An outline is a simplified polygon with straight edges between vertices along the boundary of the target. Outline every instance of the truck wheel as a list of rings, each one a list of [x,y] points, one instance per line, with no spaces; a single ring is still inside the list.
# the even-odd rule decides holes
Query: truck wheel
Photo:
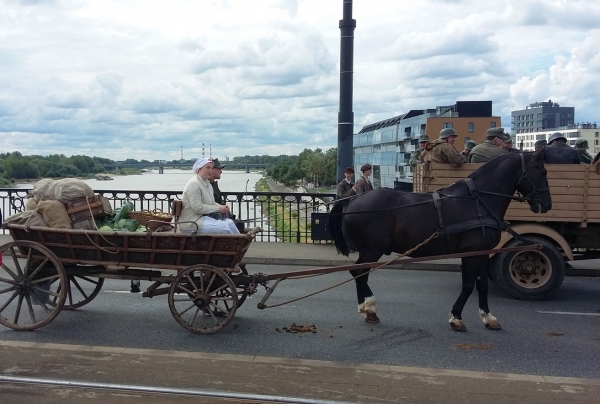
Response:
[[[503,253],[496,255],[493,260],[492,267],[493,278],[500,287],[513,297],[522,300],[545,300],[556,294],[564,280],[565,270],[562,255],[555,245],[541,237],[527,236],[527,238],[543,246],[540,251],[527,251]],[[523,244],[514,238],[503,247],[514,247]]]

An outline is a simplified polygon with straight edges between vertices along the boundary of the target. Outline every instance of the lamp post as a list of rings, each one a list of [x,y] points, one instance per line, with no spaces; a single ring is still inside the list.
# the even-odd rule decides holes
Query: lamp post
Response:
[[[353,104],[353,54],[354,32],[356,25],[356,20],[352,19],[352,0],[343,0],[343,19],[339,21],[339,25],[341,33],[340,60],[340,94],[338,118],[338,152],[336,176],[338,182],[344,179],[344,168],[353,165],[353,127],[354,123]]]

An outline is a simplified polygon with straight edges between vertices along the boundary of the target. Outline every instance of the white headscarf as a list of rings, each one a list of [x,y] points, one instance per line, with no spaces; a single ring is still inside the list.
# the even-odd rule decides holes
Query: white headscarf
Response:
[[[212,163],[212,159],[208,158],[200,158],[202,159],[198,159],[194,164],[192,170],[195,173],[197,173],[199,169],[200,169],[204,166],[209,163]]]

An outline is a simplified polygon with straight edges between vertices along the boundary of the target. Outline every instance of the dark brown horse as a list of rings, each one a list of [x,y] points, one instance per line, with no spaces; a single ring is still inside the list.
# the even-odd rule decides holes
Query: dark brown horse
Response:
[[[337,201],[331,212],[329,226],[339,252],[348,256],[348,247],[342,231],[342,220],[347,235],[358,250],[359,257],[356,263],[377,262],[383,254],[404,253],[426,240],[435,233],[435,237],[412,253],[410,257],[422,257],[492,249],[498,244],[504,224],[503,218],[511,199],[520,199],[528,202],[533,212],[544,213],[551,209],[551,199],[543,161],[543,149],[537,152],[509,153],[495,158],[478,169],[468,177],[434,193],[412,193],[383,188],[360,195],[349,201]],[[466,330],[461,316],[464,305],[476,285],[478,291],[480,316],[487,328],[501,329],[497,319],[491,315],[488,305],[488,270],[491,260],[485,255],[462,258],[462,290],[451,311],[450,325],[456,330],[462,331]],[[375,298],[368,284],[368,270],[354,270],[350,273],[355,277],[358,301],[358,310],[368,322],[378,322]],[[523,197],[513,197],[517,190]],[[342,214],[342,209],[346,204],[347,208]]]

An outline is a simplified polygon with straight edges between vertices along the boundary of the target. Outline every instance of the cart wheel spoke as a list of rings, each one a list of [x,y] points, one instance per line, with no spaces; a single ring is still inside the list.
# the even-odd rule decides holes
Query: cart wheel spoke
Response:
[[[15,312],[14,319],[13,323],[18,323],[18,319],[20,314],[21,308],[22,307],[23,295],[20,295],[19,298]]]
[[[195,265],[178,273],[171,283],[168,296],[170,310],[177,322],[187,329],[196,333],[206,334],[215,332],[226,326],[234,316],[237,303],[237,291],[236,287],[227,274],[217,268],[207,265]],[[177,296],[181,293],[188,294],[185,298]],[[193,306],[197,310],[190,310]]]
[[[0,251],[3,255],[13,257],[3,262],[1,271],[8,275],[0,279],[0,284],[4,283],[0,292],[0,324],[16,330],[33,330],[47,324],[53,320],[62,309],[67,296],[68,288],[67,284],[68,280],[61,262],[52,251],[37,242],[25,240],[11,242],[0,247]]]
[[[7,265],[3,263],[2,266],[3,269],[12,277],[14,281],[19,281],[19,279],[17,275],[9,268],[8,267]]]
[[[25,295],[25,298],[29,312],[32,323],[37,323],[36,317],[34,312],[32,303],[31,302],[31,298],[29,294]]]
[[[187,312],[191,309],[197,306],[193,303],[183,310],[178,312],[177,314],[180,316],[184,315]]]
[[[32,279],[36,279],[39,273],[45,268],[48,263],[48,260],[46,259],[40,263],[32,273],[27,275],[30,280]]]
[[[67,292],[67,300],[62,309],[71,310],[79,308],[89,303],[99,294],[104,282],[104,278],[92,278],[88,276],[72,275],[68,275],[68,285],[66,286]],[[55,306],[57,299],[55,296],[49,304]],[[60,285],[55,293],[60,294]]]

